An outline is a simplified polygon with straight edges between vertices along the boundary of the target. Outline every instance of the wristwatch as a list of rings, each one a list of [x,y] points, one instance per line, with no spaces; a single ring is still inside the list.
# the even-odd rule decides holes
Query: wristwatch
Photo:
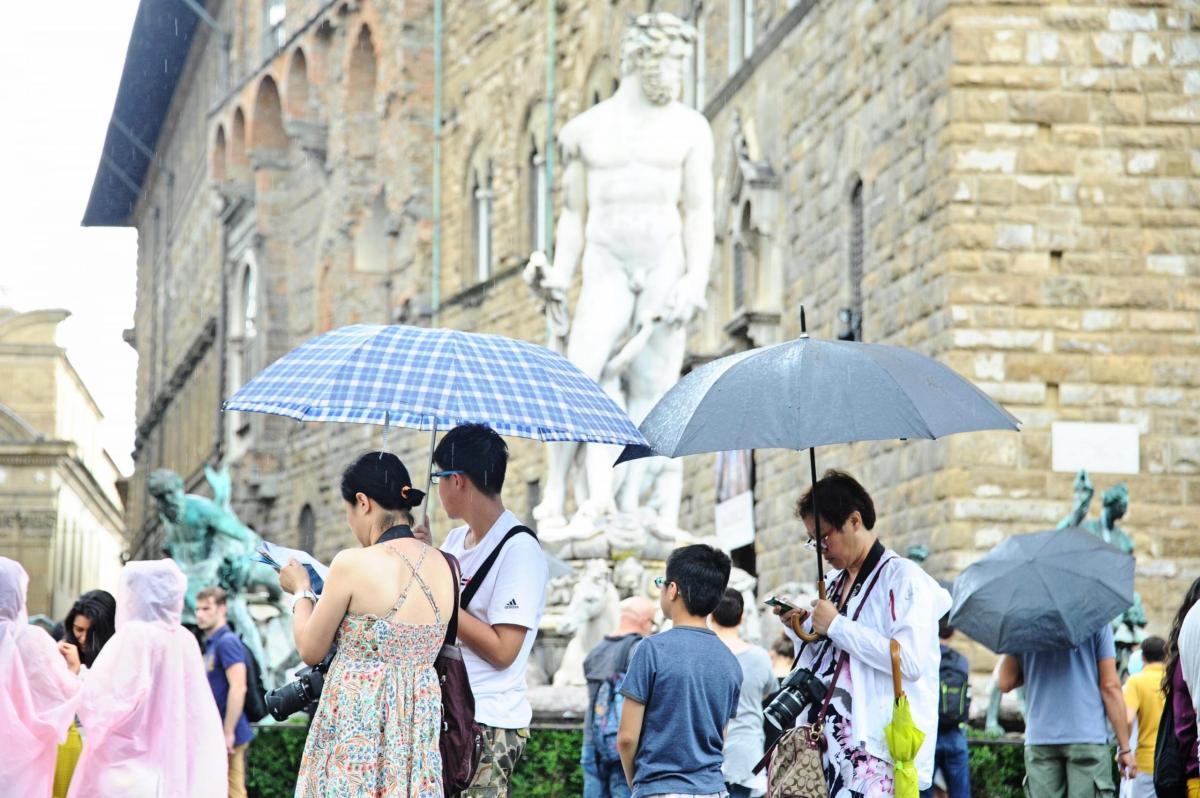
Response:
[[[318,600],[318,596],[310,589],[306,589],[296,593],[292,608],[294,613],[295,611],[296,603],[301,599],[310,599],[313,603],[314,607]]]

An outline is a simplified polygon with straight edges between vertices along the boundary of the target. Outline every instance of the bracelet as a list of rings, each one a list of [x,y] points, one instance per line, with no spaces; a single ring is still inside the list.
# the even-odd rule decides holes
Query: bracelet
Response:
[[[1119,756],[1131,753],[1131,749],[1123,749],[1125,750],[1118,749],[1117,754]]]

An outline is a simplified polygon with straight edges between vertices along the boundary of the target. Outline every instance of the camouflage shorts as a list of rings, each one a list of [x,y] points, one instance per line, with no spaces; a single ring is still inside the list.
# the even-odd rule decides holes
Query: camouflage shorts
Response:
[[[529,737],[529,729],[505,729],[481,725],[483,736],[483,753],[479,767],[471,784],[461,795],[465,798],[507,798],[509,781],[516,764],[520,758]]]

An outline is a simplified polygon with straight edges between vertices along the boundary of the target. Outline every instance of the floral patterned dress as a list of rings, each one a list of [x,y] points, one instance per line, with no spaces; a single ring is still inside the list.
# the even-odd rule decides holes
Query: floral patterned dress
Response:
[[[829,704],[824,725],[826,749],[823,755],[824,770],[830,798],[887,798],[894,795],[893,767],[891,763],[871,755],[854,740],[852,721],[852,683],[849,661],[842,663],[839,679]],[[842,659],[841,652],[831,645],[814,672],[827,684],[832,680],[837,661]]]
[[[383,616],[346,614],[336,638],[338,651],[329,670],[304,751],[295,792],[296,798],[443,798],[441,755],[439,749],[441,721],[441,689],[433,663],[444,641],[446,627],[429,588],[419,575],[428,547],[423,550],[415,568],[405,555],[384,543],[384,549],[402,559],[414,575],[390,611]],[[418,584],[435,610],[435,624],[405,624],[392,619],[404,602],[413,584]]]

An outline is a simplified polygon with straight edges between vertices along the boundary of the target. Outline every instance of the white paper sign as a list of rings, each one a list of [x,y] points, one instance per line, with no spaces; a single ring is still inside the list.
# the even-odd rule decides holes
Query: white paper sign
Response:
[[[723,548],[728,551],[753,543],[755,535],[753,507],[753,491],[745,491],[715,505],[715,522],[717,538]]]
[[[1082,468],[1094,473],[1123,474],[1139,474],[1139,432],[1136,424],[1078,422],[1054,422],[1051,429],[1052,441],[1052,471],[1076,473]]]

